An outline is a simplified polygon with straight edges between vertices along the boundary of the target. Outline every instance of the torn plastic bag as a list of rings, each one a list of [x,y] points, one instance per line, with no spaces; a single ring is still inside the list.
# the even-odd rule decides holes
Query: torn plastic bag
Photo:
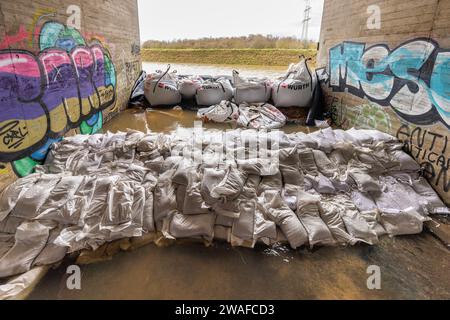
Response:
[[[262,104],[253,104],[251,105],[244,103],[239,106],[239,114],[238,125],[239,125],[245,128],[254,129],[278,129],[283,127],[286,123],[286,117],[278,109],[271,105],[266,103]]]
[[[211,106],[219,104],[223,101],[230,101],[234,94],[234,90],[229,80],[225,78],[220,78],[216,80],[210,80],[203,82],[197,90],[195,98],[198,105],[201,106]]]
[[[236,123],[239,117],[239,109],[237,105],[229,101],[224,100],[219,103],[208,108],[203,108],[198,110],[197,117],[201,119],[205,122],[210,122],[208,121],[219,123]]]
[[[175,105],[180,103],[182,99],[180,92],[178,90],[176,79],[169,73],[170,69],[170,64],[167,70],[163,73],[156,73],[148,75],[148,76],[145,82],[145,96],[149,103],[153,106],[166,106]]]
[[[296,215],[283,201],[282,197],[278,191],[266,191],[259,199],[259,205],[266,217],[273,221],[280,228],[287,239],[291,247],[294,249],[298,248],[304,245],[308,242],[308,235],[306,230]]]
[[[327,226],[320,216],[319,204],[321,199],[320,196],[313,195],[303,191],[299,190],[298,192],[297,213],[298,218],[306,230],[308,234],[309,244],[311,248],[317,245],[330,246],[335,244],[336,242]]]
[[[8,277],[29,271],[34,260],[39,255],[46,245],[49,235],[49,230],[50,228],[36,221],[34,222],[23,222],[18,228],[15,235],[15,242],[13,246],[0,260],[0,278]]]
[[[284,79],[276,80],[273,86],[272,98],[276,107],[309,107],[312,99],[314,87],[314,83],[312,74],[306,62],[308,60],[304,59],[299,64],[290,66],[288,71]]]
[[[271,92],[272,88],[271,85],[267,79],[263,79],[259,80],[255,79],[245,79],[241,78],[238,72],[235,69],[233,72],[233,82],[235,89],[235,95],[234,97],[236,104],[241,105],[239,104],[246,103],[250,104],[257,103],[264,103],[268,102],[271,96]]]

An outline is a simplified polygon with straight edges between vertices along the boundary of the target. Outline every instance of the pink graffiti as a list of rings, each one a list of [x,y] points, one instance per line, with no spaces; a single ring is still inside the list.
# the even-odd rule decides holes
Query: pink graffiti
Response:
[[[26,30],[24,26],[23,25],[19,27],[19,31],[14,35],[5,35],[5,36],[2,42],[0,42],[0,50],[10,48],[10,46],[15,45],[24,41],[28,39],[28,35]]]

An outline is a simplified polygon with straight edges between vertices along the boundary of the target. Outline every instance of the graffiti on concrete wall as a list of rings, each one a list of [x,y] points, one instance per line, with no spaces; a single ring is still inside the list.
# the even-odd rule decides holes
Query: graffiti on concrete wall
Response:
[[[435,41],[425,38],[419,38],[407,42],[392,50],[388,46],[381,44],[368,47],[363,43],[345,42],[330,49],[329,54],[328,75],[329,86],[336,92],[348,92],[356,96],[367,99],[381,106],[390,107],[403,119],[413,124],[422,125],[428,125],[440,122],[450,128],[450,50],[441,49]]]
[[[99,41],[93,41],[88,43],[78,30],[60,23],[50,21],[43,24],[36,33],[38,36],[39,52],[34,53],[24,50],[5,49],[0,51],[0,162],[10,162],[17,175],[22,176],[30,173],[36,165],[44,160],[51,144],[59,140],[70,129],[78,128],[82,134],[91,134],[99,130],[103,124],[102,110],[112,106],[116,100],[116,71],[109,53]]]
[[[392,128],[390,116],[389,115],[384,108],[376,104],[371,103],[355,106],[351,106],[344,104],[343,100],[336,97],[330,96],[332,100],[326,104],[330,105],[331,116],[334,124],[339,127],[346,128],[371,129],[375,129],[386,132],[390,132]]]
[[[429,128],[423,128],[419,126],[411,126],[403,123],[397,131],[397,138],[404,143],[405,151],[412,155],[421,166],[424,174],[434,186],[439,187],[445,192],[450,192],[450,176],[448,175],[450,166],[450,159],[446,151],[450,149],[450,136],[435,131]]]

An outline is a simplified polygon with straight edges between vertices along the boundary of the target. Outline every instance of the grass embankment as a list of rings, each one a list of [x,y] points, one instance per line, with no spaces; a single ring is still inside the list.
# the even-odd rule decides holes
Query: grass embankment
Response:
[[[299,56],[302,55],[312,59],[311,65],[315,67],[316,63],[317,50],[311,49],[142,49],[142,60],[149,62],[187,63],[198,64],[234,65],[282,66],[286,66],[294,62],[299,61]]]

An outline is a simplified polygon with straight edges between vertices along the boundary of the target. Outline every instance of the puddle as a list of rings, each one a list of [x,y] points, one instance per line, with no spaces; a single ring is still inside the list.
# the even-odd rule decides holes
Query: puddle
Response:
[[[193,128],[195,121],[202,121],[197,118],[197,112],[189,110],[181,110],[180,108],[160,109],[148,109],[146,110],[136,108],[126,110],[105,124],[103,128],[103,132],[110,131],[114,133],[121,131],[126,131],[126,129],[131,129],[146,132],[152,131],[153,132],[169,133],[180,128]],[[307,127],[296,124],[288,124],[280,130],[286,133],[304,132],[305,133],[311,133],[317,130],[317,128]],[[230,130],[234,128],[231,124],[219,123],[210,123],[202,123],[204,129]]]

